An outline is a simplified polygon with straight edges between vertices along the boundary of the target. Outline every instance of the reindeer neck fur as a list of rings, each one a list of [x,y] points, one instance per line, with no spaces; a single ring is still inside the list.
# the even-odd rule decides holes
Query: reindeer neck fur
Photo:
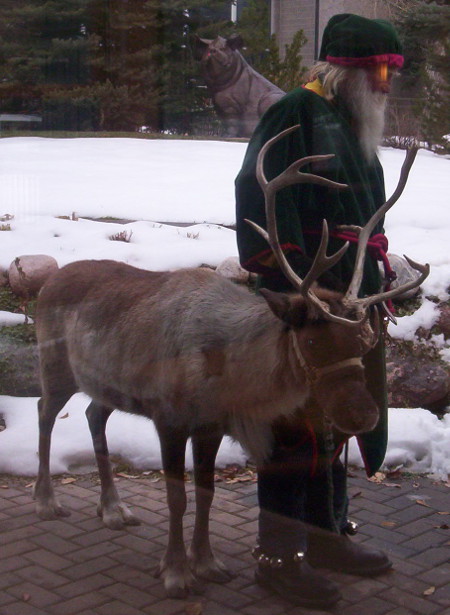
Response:
[[[202,326],[209,327],[208,320],[212,321],[216,339],[211,345],[209,353],[205,348],[203,353],[210,376],[205,382],[205,387],[209,389],[217,410],[224,418],[225,431],[234,437],[248,450],[256,461],[260,462],[270,453],[272,440],[271,424],[275,418],[281,415],[290,415],[303,406],[310,394],[289,327],[281,320],[275,316],[264,299],[236,286],[230,287],[221,281],[222,300],[217,303],[218,289],[211,294],[215,299],[216,310],[213,314],[207,307],[207,294],[203,286],[201,311],[208,315]]]

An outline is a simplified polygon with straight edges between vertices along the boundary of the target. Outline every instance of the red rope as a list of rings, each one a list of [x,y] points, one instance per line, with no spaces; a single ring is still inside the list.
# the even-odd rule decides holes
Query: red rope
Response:
[[[367,250],[371,257],[382,262],[386,281],[385,290],[389,290],[391,282],[397,278],[396,272],[392,269],[387,255],[388,247],[388,239],[384,234],[378,233],[369,238],[367,245]],[[359,236],[354,231],[342,231],[332,230],[328,233],[333,237],[352,243],[357,244],[359,240]],[[394,314],[394,308],[391,300],[388,300],[386,303],[389,310]],[[320,234],[320,231],[310,230],[312,231],[306,230],[305,233],[310,234]]]

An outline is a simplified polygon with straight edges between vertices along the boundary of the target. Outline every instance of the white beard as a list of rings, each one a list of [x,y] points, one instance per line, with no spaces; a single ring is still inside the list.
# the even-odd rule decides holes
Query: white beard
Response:
[[[350,79],[346,80],[345,87],[340,88],[340,93],[344,99],[350,111],[360,143],[362,149],[367,161],[371,163],[376,155],[378,147],[382,140],[385,121],[386,95],[380,92],[374,92],[368,80],[366,72],[362,69],[355,69]]]

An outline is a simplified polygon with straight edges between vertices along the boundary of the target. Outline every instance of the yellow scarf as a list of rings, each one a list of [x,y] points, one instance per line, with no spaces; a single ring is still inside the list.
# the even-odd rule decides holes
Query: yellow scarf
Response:
[[[304,85],[304,88],[308,89],[314,92],[323,98],[324,94],[324,93],[322,85],[319,79],[317,79]]]

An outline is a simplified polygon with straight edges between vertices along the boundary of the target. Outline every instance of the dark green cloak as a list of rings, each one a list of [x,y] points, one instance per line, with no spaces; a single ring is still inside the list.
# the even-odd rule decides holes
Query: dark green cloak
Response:
[[[314,173],[349,186],[345,191],[309,184],[299,184],[285,188],[278,193],[276,209],[280,243],[286,253],[300,252],[311,258],[315,255],[320,240],[321,220],[326,219],[331,231],[338,224],[349,224],[363,226],[385,201],[383,172],[377,157],[371,164],[367,163],[345,108],[338,101],[331,103],[311,90],[299,87],[270,107],[259,123],[249,144],[241,171],[236,179],[237,239],[241,264],[248,270],[262,275],[262,285],[279,276],[279,271],[266,264],[270,251],[264,239],[245,222],[246,217],[265,228],[265,212],[264,197],[255,176],[256,159],[263,144],[286,128],[300,123],[300,128],[274,145],[267,154],[264,167],[265,174],[268,180],[278,175],[293,162],[301,157],[320,154],[334,154],[334,158],[305,166],[301,171]],[[380,408],[381,418],[375,430],[358,438],[368,473],[373,474],[384,460],[387,438],[387,403],[384,352],[379,344],[367,357],[366,371],[369,389]],[[377,261],[369,256],[366,260],[360,295],[374,294],[380,291],[380,278]],[[345,284],[351,280],[356,250],[352,244],[348,251],[331,272]],[[328,254],[332,253],[344,243],[341,239],[330,238]],[[299,264],[298,274],[303,278],[306,273]],[[373,233],[383,232],[381,222]],[[280,279],[280,291],[284,289]]]

